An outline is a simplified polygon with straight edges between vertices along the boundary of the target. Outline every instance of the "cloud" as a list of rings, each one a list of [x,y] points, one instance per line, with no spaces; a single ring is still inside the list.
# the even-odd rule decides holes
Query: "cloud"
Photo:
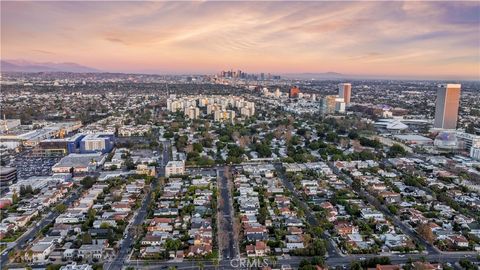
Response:
[[[477,76],[478,67],[468,60],[480,57],[478,46],[480,42],[479,18],[480,2],[428,2],[408,1],[377,2],[373,1],[301,2],[200,2],[1,2],[2,8],[2,54],[10,58],[22,57],[40,61],[73,61],[107,70],[118,68],[137,70],[184,70],[209,71],[227,67],[240,67],[253,71],[292,72],[312,72],[330,70],[347,73],[369,72],[373,74],[387,70],[392,73],[425,72],[426,68],[431,73],[450,69],[456,75]],[[55,54],[41,53],[38,48]]]
[[[55,53],[49,51],[37,49],[35,49],[31,51],[33,51],[33,52],[42,54],[51,55],[55,55]]]

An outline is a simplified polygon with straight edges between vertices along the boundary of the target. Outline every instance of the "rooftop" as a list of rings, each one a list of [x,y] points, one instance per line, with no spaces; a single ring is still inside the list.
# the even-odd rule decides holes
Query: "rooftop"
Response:
[[[96,162],[100,162],[104,156],[100,153],[80,154],[72,153],[61,159],[58,163],[53,166],[56,167],[69,167],[82,166],[86,166],[90,165],[92,161]]]

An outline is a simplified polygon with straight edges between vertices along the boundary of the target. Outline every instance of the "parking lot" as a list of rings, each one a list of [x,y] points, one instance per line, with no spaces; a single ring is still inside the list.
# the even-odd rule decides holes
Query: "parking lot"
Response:
[[[56,164],[62,157],[35,157],[28,154],[22,154],[17,156],[16,156],[14,162],[13,160],[12,166],[17,168],[18,178],[21,179],[27,178],[33,176],[44,176],[52,174],[52,166]]]

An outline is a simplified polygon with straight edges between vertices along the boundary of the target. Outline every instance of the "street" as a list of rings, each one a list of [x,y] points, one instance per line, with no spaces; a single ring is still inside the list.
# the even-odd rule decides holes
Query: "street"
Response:
[[[436,247],[419,236],[417,232],[410,229],[401,221],[396,216],[391,214],[389,210],[383,205],[378,202],[379,201],[363,189],[356,190],[360,196],[366,199],[369,203],[373,205],[393,222],[395,226],[401,229],[402,232],[407,235],[411,238],[416,240],[416,241],[424,246],[429,254],[440,254],[441,252]],[[328,162],[329,167],[338,175],[344,179],[348,185],[352,186],[353,181],[350,177],[334,167],[332,163]]]
[[[217,268],[211,260],[197,261],[185,261],[181,262],[165,261],[133,261],[125,263],[125,266],[135,267],[138,265],[142,269],[158,269],[163,267],[166,268],[171,266],[175,266],[179,269],[198,269],[197,263],[201,262],[205,265],[204,269],[247,269],[247,263],[246,259],[242,262],[245,266],[241,267],[241,262],[236,259],[230,260],[221,260]],[[392,264],[403,264],[413,260],[420,260],[424,258],[428,261],[434,262],[455,264],[458,260],[467,258],[469,260],[473,262],[479,262],[475,255],[466,255],[468,256],[461,254],[450,254],[449,256],[439,255],[424,255],[420,254],[402,255],[389,254],[385,257],[389,257]],[[350,255],[342,257],[330,257],[326,259],[326,264],[330,267],[345,267],[348,269],[352,261],[358,261],[375,257],[379,257],[379,255]],[[290,257],[286,258],[279,258],[275,261],[267,261],[268,266],[280,268],[282,266],[288,265],[292,267],[298,267],[303,260],[307,259],[311,259],[311,257]]]
[[[152,190],[156,189],[159,183],[158,179],[156,179],[152,182],[151,187],[142,202],[141,206],[138,210],[138,212],[134,215],[133,220],[126,228],[126,238],[124,238],[120,245],[120,248],[116,257],[112,262],[106,262],[104,265],[104,269],[111,270],[109,269],[115,270],[122,269],[123,266],[127,257],[130,253],[135,241],[136,236],[137,237],[135,228],[142,225],[147,215],[147,209],[152,199]],[[165,142],[163,149],[161,161],[160,171],[158,172],[159,176],[163,176],[165,173],[165,165],[168,163],[170,154],[169,155],[170,147],[169,142]]]
[[[219,191],[219,199],[224,200],[224,203],[219,205],[218,213],[220,226],[218,231],[228,232],[223,240],[219,239],[219,247],[221,259],[217,268],[212,260],[185,260],[181,262],[175,261],[157,261],[151,260],[145,261],[139,260],[125,261],[118,265],[135,267],[139,266],[142,269],[152,269],[167,268],[174,265],[178,269],[198,269],[198,263],[202,261],[205,269],[246,269],[247,259],[238,257],[238,244],[233,236],[233,215],[232,196],[230,192],[228,178],[224,176],[225,168],[217,167],[217,175]],[[326,259],[326,264],[331,267],[336,266],[344,267],[348,268],[351,262],[364,260],[375,257],[380,257],[385,256],[390,258],[392,264],[400,264],[409,262],[411,260],[418,260],[425,259],[432,262],[447,263],[453,264],[457,262],[461,259],[467,259],[473,262],[478,262],[479,260],[476,254],[471,252],[461,252],[439,253],[434,251],[427,254],[388,254],[384,255],[372,254],[360,254],[356,255],[342,254],[338,249],[328,234],[324,232],[323,237],[326,241],[328,255]],[[281,174],[279,176],[287,189],[291,191],[296,201],[304,211],[308,222],[314,226],[319,223],[308,206],[294,188],[293,184]],[[311,257],[304,257],[288,256],[286,257],[277,257],[277,261],[268,261],[268,265],[279,267],[288,265],[292,267],[298,267],[303,259],[311,259]]]
[[[8,263],[9,259],[8,255],[9,251],[14,250],[17,248],[21,249],[25,249],[25,245],[29,240],[34,238],[37,234],[40,231],[51,223],[55,221],[55,219],[61,214],[57,212],[53,211],[42,218],[42,220],[38,222],[30,228],[21,236],[17,240],[13,242],[7,243],[7,247],[2,253],[0,259],[0,268],[3,269],[7,263]],[[80,195],[77,190],[72,192],[69,196],[62,201],[61,204],[69,205],[73,203],[77,199],[78,199]]]
[[[219,203],[219,210],[218,214],[219,226],[218,230],[219,234],[218,241],[219,249],[221,256],[222,260],[228,260],[233,258],[237,256],[238,250],[238,243],[235,242],[233,221],[234,223],[233,207],[232,196],[228,179],[225,175],[225,169],[221,167],[217,169],[217,182],[220,198]],[[226,236],[221,238],[220,235]]]
[[[307,221],[313,226],[317,226],[319,223],[318,221],[312,212],[309,206],[304,202],[302,197],[298,193],[292,183],[288,181],[283,173],[280,173],[281,169],[281,164],[275,164],[278,175],[285,187],[294,195],[294,199],[298,205],[302,208],[306,216]],[[326,243],[327,253],[330,256],[337,257],[341,257],[343,254],[339,251],[337,247],[332,241],[333,241],[328,234],[324,230],[322,236]]]

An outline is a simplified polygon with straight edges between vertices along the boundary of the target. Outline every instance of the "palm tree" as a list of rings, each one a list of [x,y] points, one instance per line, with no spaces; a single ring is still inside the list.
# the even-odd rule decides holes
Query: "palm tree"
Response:
[[[269,261],[272,265],[272,267],[275,267],[277,263],[277,256],[273,255],[270,255],[268,258]]]
[[[249,263],[247,265],[249,270],[250,268],[251,270],[251,265],[254,265],[253,261],[258,257],[253,258],[251,257],[248,258]]]
[[[33,252],[30,248],[27,253],[29,260],[32,261],[33,257]]]
[[[213,257],[212,261],[215,268],[216,269],[218,269],[218,267],[220,263],[220,262],[218,258],[218,257],[214,258]]]

